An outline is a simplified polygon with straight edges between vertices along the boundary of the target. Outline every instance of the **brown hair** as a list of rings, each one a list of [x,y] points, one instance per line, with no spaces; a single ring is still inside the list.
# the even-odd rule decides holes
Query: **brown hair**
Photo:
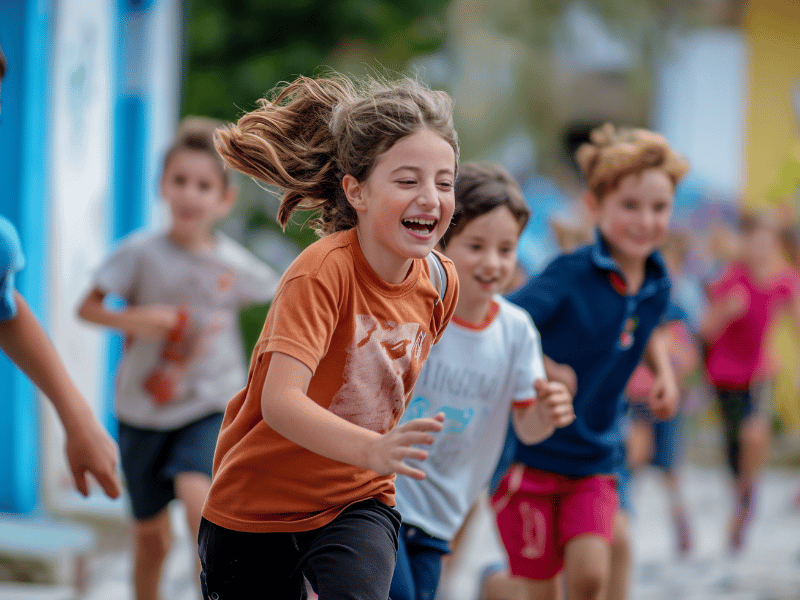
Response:
[[[277,216],[278,222],[284,227],[295,210],[320,210],[319,215],[312,224],[319,236],[351,228],[357,224],[357,213],[349,204],[342,188],[342,178],[348,173],[361,183],[369,177],[379,156],[401,139],[420,130],[428,129],[438,134],[450,144],[455,153],[455,169],[458,164],[458,143],[452,120],[452,101],[446,93],[429,89],[415,79],[404,77],[394,81],[372,78],[357,82],[335,73],[321,78],[298,77],[294,82],[276,87],[268,97],[260,99],[258,108],[242,116],[235,125],[231,124],[219,130],[216,135],[217,149],[230,167],[284,190]]]
[[[230,186],[230,174],[215,147],[214,140],[215,131],[221,126],[222,122],[206,117],[189,116],[182,120],[174,140],[165,154],[163,162],[163,172],[165,172],[171,160],[181,151],[193,151],[206,153],[213,158],[220,170],[224,188]]]
[[[690,164],[684,157],[673,150],[664,137],[646,129],[626,128],[617,129],[608,123],[591,131],[590,142],[582,144],[576,152],[576,159],[584,175],[590,190],[597,200],[601,200],[609,193],[614,191],[624,177],[653,168],[662,170],[670,179],[674,188],[687,172]]]
[[[461,232],[472,220],[501,206],[507,206],[520,226],[520,233],[527,223],[530,216],[530,212],[521,189],[515,179],[501,166],[484,163],[466,163],[461,166],[455,185],[455,211],[449,227],[440,240],[441,247],[445,248],[452,237]]]

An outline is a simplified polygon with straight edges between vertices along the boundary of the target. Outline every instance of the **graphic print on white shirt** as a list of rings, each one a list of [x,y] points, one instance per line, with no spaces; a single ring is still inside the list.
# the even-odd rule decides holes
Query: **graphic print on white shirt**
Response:
[[[329,407],[331,412],[355,424],[380,433],[387,432],[395,417],[403,412],[407,387],[406,378],[410,375],[412,360],[419,360],[427,333],[421,330],[418,323],[397,323],[389,321],[381,322],[371,315],[357,315],[356,320],[356,331],[347,353],[344,374],[345,382],[335,395]]]
[[[535,398],[534,381],[545,376],[538,333],[527,313],[498,296],[499,309],[494,320],[483,329],[471,329],[452,321],[437,345],[433,346],[416,383],[414,396],[402,418],[402,423],[414,418],[432,416],[439,412],[445,412],[444,429],[436,434],[426,461],[407,461],[427,474],[423,481],[402,477],[395,480],[397,504],[405,522],[420,528],[435,537],[448,540],[455,534],[476,497],[490,479],[503,447],[513,403]]]

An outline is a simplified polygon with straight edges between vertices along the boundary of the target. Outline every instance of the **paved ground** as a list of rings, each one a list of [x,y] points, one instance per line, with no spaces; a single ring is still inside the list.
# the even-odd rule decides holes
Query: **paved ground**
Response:
[[[725,474],[719,470],[689,466],[684,470],[683,480],[692,516],[695,546],[690,558],[679,560],[675,555],[673,533],[669,524],[666,498],[656,474],[648,471],[632,486],[636,512],[632,527],[636,555],[631,600],[800,600],[800,511],[793,502],[800,488],[800,472],[773,468],[767,472],[760,487],[757,511],[751,527],[748,544],[739,557],[729,557],[725,547],[725,532],[731,504]],[[103,534],[105,550],[90,560],[88,567],[89,583],[82,600],[132,600],[130,581],[130,560],[126,528],[116,527]],[[481,513],[467,537],[469,549],[452,579],[443,586],[442,600],[473,600],[479,575],[486,565],[502,559],[503,555],[487,513]],[[197,600],[195,578],[191,565],[196,547],[187,534],[180,508],[176,507],[172,515],[178,535],[166,568],[162,597],[171,600]],[[37,596],[21,593],[13,598],[60,598],[68,596]],[[268,581],[264,589],[268,596]]]
[[[655,472],[645,472],[633,485],[635,513],[632,525],[635,553],[631,599],[639,600],[800,600],[800,512],[793,502],[800,488],[800,473],[774,469],[767,472],[760,487],[757,511],[751,526],[748,544],[740,555],[734,558],[728,554],[725,541],[731,502],[724,473],[717,470],[686,467],[683,473],[683,481],[693,525],[694,550],[687,559],[679,559],[675,552],[675,539],[670,524],[666,497]],[[471,533],[473,551],[467,556],[442,595],[449,600],[473,600],[479,574],[488,563],[503,559],[490,518],[484,512]]]

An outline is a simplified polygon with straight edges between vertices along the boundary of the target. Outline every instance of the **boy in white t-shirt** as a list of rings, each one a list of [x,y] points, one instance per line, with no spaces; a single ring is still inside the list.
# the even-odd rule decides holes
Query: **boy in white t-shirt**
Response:
[[[461,165],[455,188],[456,208],[452,224],[440,241],[441,249],[453,262],[458,273],[460,292],[453,319],[439,343],[433,347],[416,384],[414,396],[402,420],[445,414],[444,426],[429,451],[425,465],[426,479],[396,478],[396,502],[403,518],[397,560],[390,593],[392,600],[418,600],[434,598],[441,573],[441,559],[481,490],[487,486],[503,447],[510,415],[518,438],[528,444],[537,443],[574,419],[571,396],[563,384],[546,381],[538,333],[527,313],[500,297],[515,272],[517,240],[531,213],[517,184],[503,168],[493,165],[470,163]]]

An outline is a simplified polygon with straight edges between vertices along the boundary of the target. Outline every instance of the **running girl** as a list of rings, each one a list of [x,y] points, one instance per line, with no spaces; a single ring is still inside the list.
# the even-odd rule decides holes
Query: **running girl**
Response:
[[[218,136],[218,149],[231,167],[285,190],[277,217],[283,226],[296,210],[320,210],[315,229],[324,237],[304,250],[283,275],[252,358],[247,386],[229,402],[216,451],[213,482],[204,510],[198,548],[203,566],[201,585],[206,598],[242,598],[246,597],[305,598],[304,575],[320,597],[386,600],[395,561],[400,515],[394,508],[394,473],[422,479],[424,473],[404,460],[423,460],[427,453],[414,445],[431,443],[443,416],[414,420],[395,428],[411,396],[416,379],[433,343],[439,339],[455,308],[458,284],[453,264],[445,259],[425,260],[448,226],[453,212],[458,149],[449,96],[428,90],[415,80],[367,81],[360,87],[342,76],[313,79],[301,77],[282,88]]]

